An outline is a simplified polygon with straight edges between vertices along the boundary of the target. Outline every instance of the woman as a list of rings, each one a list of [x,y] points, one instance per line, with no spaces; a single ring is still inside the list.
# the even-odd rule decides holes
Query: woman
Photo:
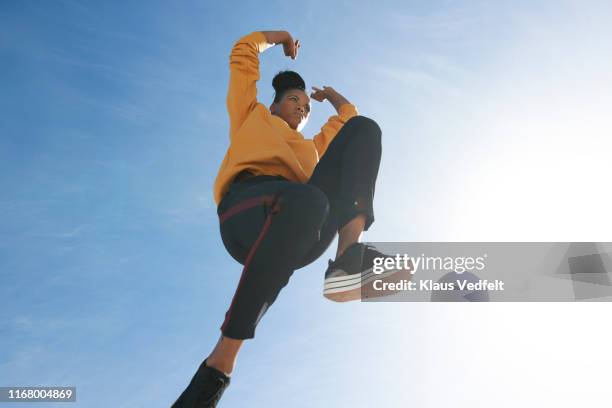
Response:
[[[237,354],[244,340],[253,338],[257,324],[296,270],[316,261],[339,233],[336,261],[330,261],[325,276],[325,296],[338,302],[360,298],[361,273],[372,268],[372,257],[380,254],[358,240],[374,221],[373,204],[375,185],[381,157],[381,130],[373,120],[358,115],[355,106],[331,87],[314,88],[310,96],[306,93],[304,80],[296,72],[284,71],[276,75],[273,81],[275,96],[273,103],[267,108],[256,100],[256,82],[259,78],[259,53],[273,45],[282,44],[286,56],[296,60],[301,43],[285,31],[265,31],[251,33],[236,42],[230,54],[230,79],[227,103],[230,120],[230,146],[220,168],[214,187],[214,197],[218,207],[222,240],[230,255],[244,266],[237,288],[221,329],[222,334],[214,350],[200,366],[189,385],[172,407],[214,407],[229,384]],[[328,100],[337,111],[313,139],[305,139],[300,132],[308,119],[311,107],[310,98],[320,102]]]

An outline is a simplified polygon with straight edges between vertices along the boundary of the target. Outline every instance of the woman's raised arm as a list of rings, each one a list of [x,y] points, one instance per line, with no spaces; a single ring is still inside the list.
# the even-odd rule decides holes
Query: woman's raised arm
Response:
[[[227,97],[227,108],[230,120],[230,139],[235,134],[258,103],[256,83],[260,78],[259,65],[259,53],[276,44],[283,44],[285,55],[295,60],[300,46],[299,41],[294,41],[292,36],[286,31],[257,31],[243,37],[234,44],[230,56],[230,78]]]

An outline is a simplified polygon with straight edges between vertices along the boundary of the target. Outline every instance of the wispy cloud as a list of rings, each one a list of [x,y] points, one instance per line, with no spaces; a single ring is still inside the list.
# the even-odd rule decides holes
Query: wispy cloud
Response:
[[[45,232],[36,232],[28,234],[29,236],[48,238],[67,239],[76,238],[82,235],[82,232],[88,229],[90,227],[86,224],[82,224],[70,229],[65,231]]]
[[[417,91],[424,91],[433,93],[438,95],[455,96],[460,94],[459,89],[448,79],[427,71],[413,68],[395,66],[391,67],[387,66],[375,66],[371,68],[378,79],[382,77],[403,87],[407,87]]]
[[[467,13],[459,9],[455,10],[444,9],[436,12],[420,15],[403,13],[392,10],[387,10],[382,17],[385,22],[385,27],[401,30],[403,39],[409,36],[413,33],[417,35],[421,38],[426,38],[440,40],[461,41],[466,38],[465,34],[468,29],[475,26],[482,19],[482,15],[474,13]]]

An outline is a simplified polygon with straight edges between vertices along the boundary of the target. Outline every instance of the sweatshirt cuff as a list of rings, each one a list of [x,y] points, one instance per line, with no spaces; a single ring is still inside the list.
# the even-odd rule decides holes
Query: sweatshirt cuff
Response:
[[[338,116],[344,121],[346,121],[353,117],[358,115],[359,114],[356,107],[352,104],[348,103],[340,106],[339,109]]]
[[[274,46],[274,44],[271,44],[267,42],[265,35],[261,32],[254,32],[246,36],[250,41],[256,45],[259,53],[263,52],[267,49]]]

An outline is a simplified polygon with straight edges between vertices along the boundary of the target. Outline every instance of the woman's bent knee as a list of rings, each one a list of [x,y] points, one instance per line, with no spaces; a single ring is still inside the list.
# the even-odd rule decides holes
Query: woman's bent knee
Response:
[[[353,123],[353,125],[359,127],[359,129],[363,129],[365,134],[366,133],[378,139],[381,139],[382,133],[381,129],[377,122],[370,118],[362,115],[358,115],[351,118],[346,124]]]

